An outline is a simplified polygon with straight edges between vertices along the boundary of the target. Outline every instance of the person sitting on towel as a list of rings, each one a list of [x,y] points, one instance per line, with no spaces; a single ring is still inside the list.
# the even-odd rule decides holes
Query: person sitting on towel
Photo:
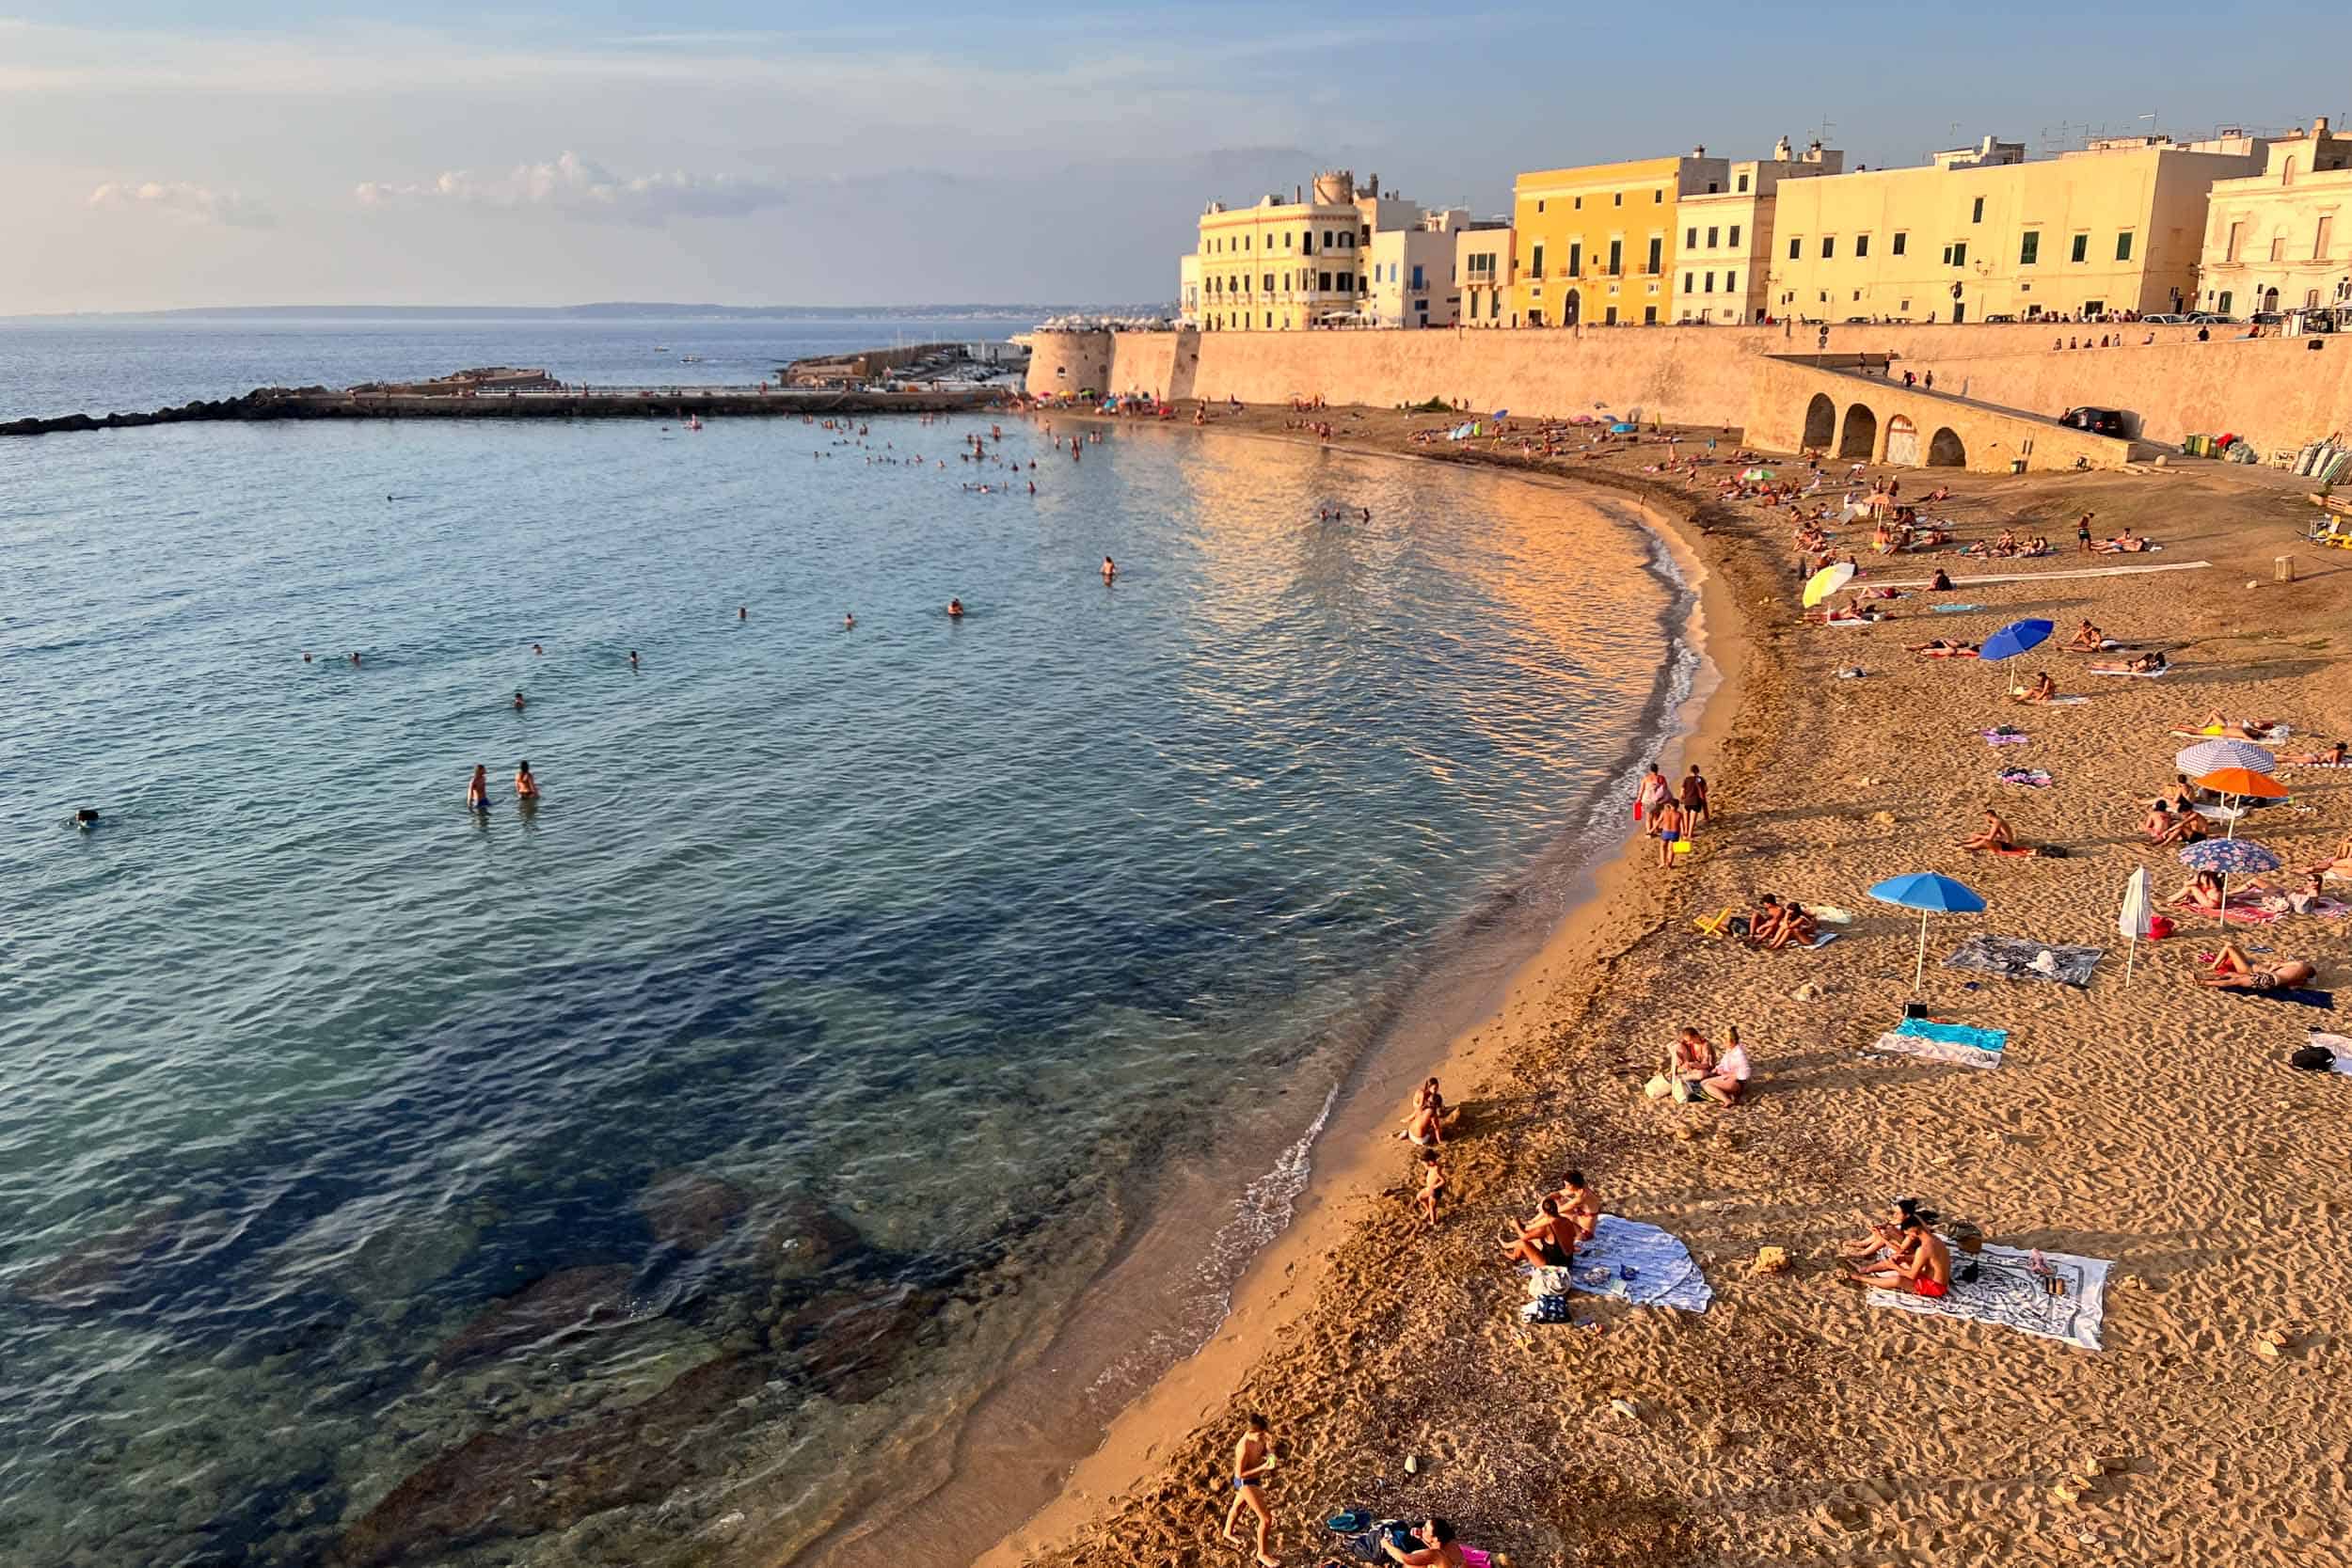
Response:
[[[2308,986],[2316,976],[2316,967],[2310,962],[2297,959],[2283,959],[2266,966],[2255,966],[2233,940],[2226,940],[2214,959],[2211,971],[2196,978],[2207,988],[2266,991]]]
[[[1518,1230],[1517,1239],[1504,1246],[1505,1260],[1520,1260],[1538,1267],[1565,1267],[1572,1266],[1577,1228],[1562,1216],[1557,1198],[1548,1196],[1541,1200],[1538,1216]]]
[[[2219,876],[2209,870],[2198,872],[2194,879],[2185,884],[2173,895],[2170,901],[2177,905],[2185,905],[2210,912],[2218,912],[2222,907],[2222,890]]]
[[[1596,1232],[1600,1207],[1597,1190],[1581,1169],[1571,1169],[1564,1176],[1561,1187],[1552,1196],[1557,1202],[1562,1216],[1573,1228],[1573,1235],[1579,1243],[1590,1241]]]
[[[2098,651],[2105,640],[2104,632],[2087,618],[2080,621],[2077,632],[2066,646],[2070,651]]]
[[[1863,1265],[1848,1260],[1846,1282],[1866,1289],[1883,1289],[1908,1293],[1930,1300],[1947,1296],[1952,1279],[1949,1246],[1932,1231],[1927,1221],[1915,1211],[1902,1225],[1903,1243],[1911,1248],[1907,1255],[1899,1251],[1882,1263]]]
[[[1920,1212],[1916,1198],[1905,1196],[1894,1200],[1886,1216],[1879,1222],[1866,1222],[1867,1234],[1862,1238],[1840,1243],[1840,1257],[1849,1259],[1907,1259],[1914,1248],[1905,1228],[1908,1222]]]
[[[1726,1047],[1717,1055],[1712,1071],[1699,1085],[1701,1092],[1715,1102],[1727,1105],[1736,1103],[1742,1096],[1751,1075],[1751,1065],[1736,1028],[1728,1028]]]
[[[1409,1539],[1419,1544],[1413,1550],[1406,1550],[1391,1534],[1381,1536],[1381,1544],[1388,1558],[1406,1568],[1464,1568],[1463,1549],[1456,1541],[1454,1526],[1443,1518],[1431,1517],[1409,1532]]]
[[[2299,869],[2304,875],[2319,879],[2352,879],[2352,835],[2348,835],[2338,845],[2332,857]]]
[[[2014,832],[1993,807],[1987,805],[1981,809],[1986,825],[1976,835],[1958,843],[1956,847],[1971,852],[1982,850],[2003,851],[2018,847]]]
[[[2038,673],[2031,683],[2012,693],[2012,701],[2024,704],[2042,704],[2049,702],[2058,694],[2050,674],[2044,671]]]
[[[1817,933],[1817,920],[1800,904],[1792,899],[1782,907],[1781,916],[1771,938],[1755,943],[1760,947],[1776,951],[1791,945],[1806,947],[1811,944]]]

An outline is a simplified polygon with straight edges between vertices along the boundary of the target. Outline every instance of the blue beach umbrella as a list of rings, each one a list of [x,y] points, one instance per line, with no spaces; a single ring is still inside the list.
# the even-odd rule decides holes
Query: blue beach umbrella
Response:
[[[2030,619],[2014,622],[2002,627],[1985,640],[1979,651],[1979,659],[1999,660],[2021,654],[2040,644],[2053,633],[2053,623],[2046,620]]]
[[[1500,421],[1509,418],[1510,409],[1505,408],[1497,410],[1490,416],[1491,420]]]
[[[2180,861],[2195,871],[2217,873],[2221,879],[2221,908],[2218,918],[2225,928],[2227,922],[2228,879],[2234,874],[2259,874],[2280,869],[2284,863],[2276,853],[2252,841],[2227,838],[2220,840],[2208,840],[2185,846],[2178,851]]]
[[[1935,912],[1979,912],[1987,908],[1982,897],[1961,882],[1932,872],[1919,872],[1890,879],[1867,889],[1869,897],[1922,912],[1917,956],[1915,966],[1914,992],[1917,992],[1923,977],[1925,942],[1929,914]]]

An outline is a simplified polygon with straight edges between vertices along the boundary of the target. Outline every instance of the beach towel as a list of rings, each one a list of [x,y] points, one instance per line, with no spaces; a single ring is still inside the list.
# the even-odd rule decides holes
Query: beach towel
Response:
[[[1980,611],[1986,608],[1980,604],[1937,604],[1930,607],[1935,613],[1955,613],[1974,611]]]
[[[2077,987],[2087,987],[2104,950],[2099,947],[2058,945],[1981,933],[1971,937],[1943,961],[1945,967],[1999,975],[2010,979],[2047,980]],[[2051,956],[2046,968],[2039,960],[2044,952]]]
[[[1881,1035],[1873,1044],[1872,1050],[1915,1056],[1929,1060],[1980,1069],[1992,1069],[2001,1065],[2008,1037],[2007,1031],[1939,1022],[1923,1019],[1905,1019],[1897,1029]]]
[[[1872,1290],[1866,1293],[1869,1305],[1915,1313],[1975,1321],[2098,1351],[2104,1316],[2104,1289],[2109,1261],[2057,1253],[2042,1254],[2048,1276],[2060,1284],[2064,1293],[2052,1295],[2043,1277],[2030,1270],[2031,1254],[1988,1243],[1975,1256],[1952,1249],[1954,1279],[1947,1296],[1931,1299],[1891,1291]],[[1977,1279],[1964,1283],[1960,1276],[1972,1262],[1976,1266]]]
[[[2170,666],[2146,671],[2108,669],[2092,669],[2087,673],[2098,675],[2146,678],[2158,678],[2170,673]]]
[[[2091,700],[2088,696],[2075,695],[2050,697],[2038,705],[2074,705],[2086,704]]]
[[[1562,1286],[1576,1292],[1614,1297],[1637,1306],[1655,1306],[1705,1313],[1712,1300],[1712,1291],[1683,1243],[1661,1228],[1604,1213],[1598,1217],[1595,1237],[1577,1249],[1571,1269],[1527,1269],[1531,1308],[1546,1296],[1558,1294]],[[1531,1321],[1542,1321],[1523,1310]]]
[[[1804,950],[1817,950],[1825,946],[1838,939],[1839,933],[1829,931],[1820,931],[1817,930],[1817,934],[1813,942],[1804,944]]]
[[[1997,775],[2000,783],[2029,787],[2049,787],[2055,782],[2045,770],[2012,768],[2004,769]]]
[[[1994,747],[2027,743],[2031,737],[2026,733],[2004,727],[1979,732],[1988,744]]]
[[[2253,990],[2230,988],[2215,988],[2215,994],[2235,997],[2279,1001],[2314,1007],[2323,1010],[2333,1010],[2332,992],[2305,989],[2276,989],[2265,990]]]

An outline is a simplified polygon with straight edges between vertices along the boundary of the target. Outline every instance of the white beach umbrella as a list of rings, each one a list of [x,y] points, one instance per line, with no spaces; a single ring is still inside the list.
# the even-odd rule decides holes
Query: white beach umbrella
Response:
[[[2136,953],[2137,942],[2149,936],[2152,911],[2152,894],[2150,875],[2146,866],[2136,869],[2126,882],[2117,921],[2119,933],[2126,936],[2131,944],[2127,951],[2126,984],[2130,980]]]

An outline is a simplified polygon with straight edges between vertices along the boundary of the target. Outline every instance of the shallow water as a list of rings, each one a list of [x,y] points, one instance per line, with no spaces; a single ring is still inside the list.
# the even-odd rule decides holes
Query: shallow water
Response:
[[[0,1130],[0,1559],[106,1563],[379,1561],[639,1562],[787,1553],[878,1484],[904,1454],[1017,1366],[1170,1190],[1195,1207],[1210,1260],[1178,1259],[1128,1325],[1146,1361],[1198,1340],[1242,1256],[1288,1213],[1318,1105],[1392,1013],[1395,981],[1449,962],[1502,902],[1530,903],[1658,713],[1672,599],[1645,535],[1562,497],[1483,476],[1177,431],[1120,429],[1073,460],[1016,420],[990,452],[1037,467],[1038,496],[965,493],[1011,470],[957,457],[989,420],[874,423],[863,445],[800,422],[177,427],[0,444],[2,772],[0,1047],[11,1068]],[[498,803],[480,818],[461,807],[472,764],[490,767]],[[520,811],[505,781],[527,756],[547,800]],[[967,1542],[901,1544],[946,1561]]]

